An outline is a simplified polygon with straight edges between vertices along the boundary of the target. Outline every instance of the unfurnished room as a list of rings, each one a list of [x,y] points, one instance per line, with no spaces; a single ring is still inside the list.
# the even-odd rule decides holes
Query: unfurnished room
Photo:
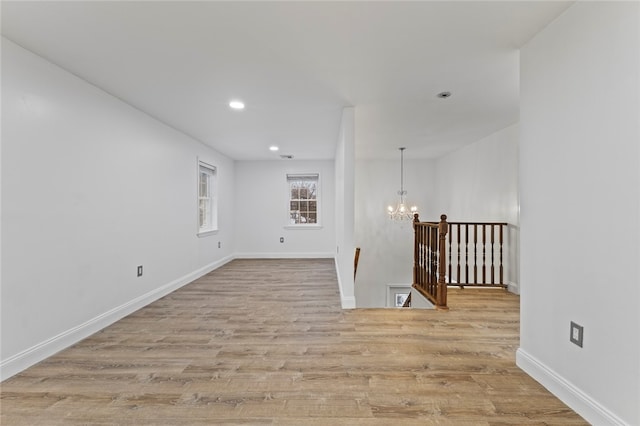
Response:
[[[640,426],[640,1],[9,1],[1,0],[0,424],[7,425],[604,425]]]

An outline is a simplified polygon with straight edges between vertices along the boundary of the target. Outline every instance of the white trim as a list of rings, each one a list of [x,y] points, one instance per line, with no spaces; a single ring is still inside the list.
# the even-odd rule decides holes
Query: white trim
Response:
[[[217,261],[211,263],[169,283],[140,296],[70,329],[29,348],[0,362],[0,382],[72,345],[112,324],[128,315],[216,269],[232,260],[233,256],[228,256]]]
[[[339,289],[342,309],[356,309],[356,303],[355,296],[344,296],[343,288],[340,271],[339,266],[339,261],[337,256],[334,256],[334,260],[337,278]]]
[[[198,238],[201,238],[209,236],[218,234],[220,232],[217,230],[211,230],[207,231],[199,232],[197,235]]]
[[[197,171],[196,175],[197,179],[196,204],[196,218],[197,232],[196,234],[199,238],[208,236],[219,231],[218,218],[218,171],[217,167],[207,161],[201,160],[199,156],[196,156],[197,164]],[[209,210],[211,225],[206,228],[201,228],[199,223],[200,219],[199,214],[200,188],[200,173],[203,168],[207,170],[211,178],[209,189],[211,201],[210,212]]]
[[[516,365],[546,388],[557,397],[590,423],[596,425],[607,425],[624,426],[628,424],[604,407],[581,390],[558,374],[539,360],[534,357],[521,348],[516,351]]]
[[[356,301],[354,296],[342,296],[341,294],[341,303],[342,309],[355,309],[356,307]]]
[[[238,253],[234,254],[234,258],[239,259],[299,259],[322,258],[334,258],[334,253],[317,252],[313,252],[301,253],[297,252],[289,253],[279,253],[275,252],[265,253],[253,253],[249,252],[247,253]]]
[[[297,225],[286,225],[282,228],[289,230],[320,230],[324,227],[323,226],[318,224],[301,224]]]

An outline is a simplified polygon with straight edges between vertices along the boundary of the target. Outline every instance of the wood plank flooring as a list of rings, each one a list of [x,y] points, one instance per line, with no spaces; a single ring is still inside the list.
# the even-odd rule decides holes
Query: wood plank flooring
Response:
[[[1,383],[1,424],[8,425],[235,425],[240,424],[317,425],[582,425],[586,422],[514,365],[519,339],[519,297],[500,290],[450,290],[449,297],[450,311],[398,309],[341,310],[333,260],[327,259],[307,260],[236,260],[172,294],[144,308],[70,348]]]

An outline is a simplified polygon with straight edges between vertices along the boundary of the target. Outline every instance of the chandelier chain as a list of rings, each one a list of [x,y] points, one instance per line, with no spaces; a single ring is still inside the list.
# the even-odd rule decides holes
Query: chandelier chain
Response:
[[[401,155],[401,175],[400,179],[401,187],[399,191],[397,192],[400,197],[400,200],[396,207],[390,206],[387,209],[388,214],[390,219],[401,222],[412,220],[414,214],[418,213],[418,210],[416,206],[411,206],[409,209],[405,204],[405,196],[407,192],[404,188],[404,153],[405,147],[399,148]]]

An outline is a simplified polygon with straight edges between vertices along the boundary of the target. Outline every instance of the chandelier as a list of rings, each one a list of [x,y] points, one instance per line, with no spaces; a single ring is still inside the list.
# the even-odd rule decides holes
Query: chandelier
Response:
[[[401,155],[401,166],[400,189],[397,193],[400,197],[399,201],[395,207],[390,204],[387,208],[387,212],[390,219],[396,221],[412,221],[414,217],[418,212],[417,206],[408,207],[405,201],[405,197],[407,193],[403,186],[403,180],[404,170],[403,166],[404,160],[403,154],[404,154],[405,147],[399,148]]]

